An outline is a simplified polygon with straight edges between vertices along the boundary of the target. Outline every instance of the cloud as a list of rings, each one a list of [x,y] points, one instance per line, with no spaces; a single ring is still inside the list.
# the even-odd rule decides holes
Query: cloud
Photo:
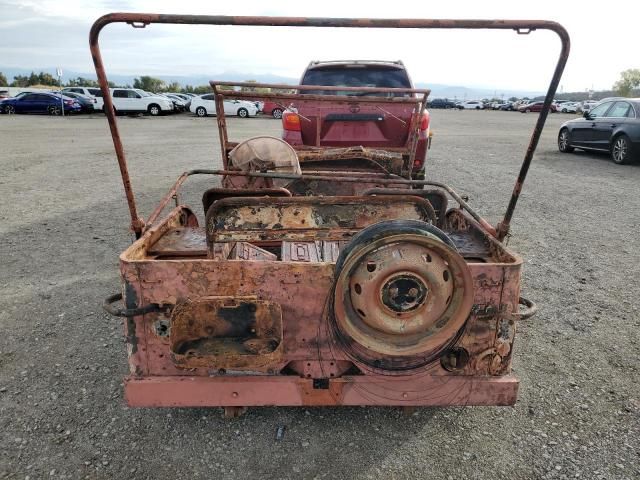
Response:
[[[310,60],[356,58],[403,59],[416,82],[491,86],[500,89],[543,90],[550,80],[560,45],[553,34],[540,31],[523,37],[509,31],[464,31],[424,32],[416,30],[267,28],[152,25],[140,31],[124,25],[108,25],[100,36],[107,72],[134,74],[171,74],[175,75],[239,71],[258,74],[269,73],[298,77]],[[536,3],[451,0],[439,3],[421,3],[399,0],[393,3],[327,0],[320,2],[238,0],[234,2],[193,1],[180,3],[145,0],[105,0],[101,1],[59,0],[5,0],[0,26],[0,63],[9,66],[37,69],[52,64],[79,71],[92,71],[87,38],[90,25],[97,17],[112,11],[155,11],[161,13],[249,15],[412,17],[417,18],[546,18],[563,22],[572,36],[572,54],[561,84],[565,91],[610,87],[622,69],[637,67],[623,50],[612,49],[603,39],[615,39],[617,44],[635,45],[635,15],[620,16],[613,8],[598,14],[597,35],[591,12],[570,2],[540,0]]]

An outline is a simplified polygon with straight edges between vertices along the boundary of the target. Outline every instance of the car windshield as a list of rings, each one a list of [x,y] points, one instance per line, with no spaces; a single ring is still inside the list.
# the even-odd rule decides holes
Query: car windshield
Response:
[[[152,95],[151,94],[143,90],[139,89],[135,89],[135,91],[143,97],[147,97]]]
[[[402,69],[364,66],[362,65],[354,66],[337,66],[333,67],[312,69],[307,71],[301,83],[303,85],[341,86],[354,87],[402,88],[412,88],[406,72]],[[342,91],[337,92],[323,91],[305,91],[304,93],[310,94],[339,95],[354,95],[354,92]],[[405,96],[409,94],[396,94],[393,96]],[[383,96],[388,95],[383,93],[374,95]]]

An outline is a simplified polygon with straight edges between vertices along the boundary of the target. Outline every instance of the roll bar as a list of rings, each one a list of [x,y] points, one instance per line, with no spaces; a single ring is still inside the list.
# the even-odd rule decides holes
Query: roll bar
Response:
[[[152,23],[192,25],[234,25],[249,26],[342,28],[466,29],[514,30],[519,34],[528,34],[536,30],[549,30],[557,34],[561,42],[561,49],[554,72],[545,97],[544,103],[531,136],[510,200],[503,218],[496,227],[496,237],[502,241],[509,232],[510,223],[536,148],[569,55],[570,47],[569,35],[563,26],[553,21],[529,20],[465,20],[443,19],[392,19],[344,18],[269,17],[185,15],[133,13],[111,13],[98,18],[91,27],[89,38],[90,48],[97,76],[104,99],[105,113],[109,123],[131,217],[131,228],[138,237],[143,230],[145,222],[138,214],[129,175],[124,151],[120,136],[98,40],[101,29],[112,23],[126,23],[135,28],[144,28]]]
[[[380,105],[395,104],[413,105],[417,110],[408,126],[409,133],[404,147],[399,149],[404,158],[402,170],[403,175],[409,177],[413,166],[419,139],[420,120],[426,110],[429,89],[365,87],[271,84],[265,83],[217,81],[213,80],[209,82],[213,90],[216,104],[216,115],[219,133],[223,164],[224,168],[228,168],[227,157],[228,147],[228,137],[226,125],[226,116],[223,103],[225,98],[236,99],[241,98],[267,100],[272,101],[286,109],[284,105],[277,101],[294,100],[302,104],[307,101],[340,104],[350,104],[359,103],[378,108],[381,112],[386,112]],[[219,87],[241,87],[264,88],[268,89],[269,93],[250,91],[225,90]],[[320,133],[322,125],[320,121],[316,122],[315,143],[316,148],[320,146]],[[402,96],[378,97],[374,94],[397,94]],[[309,92],[321,91],[326,93],[320,95]],[[311,120],[299,114],[304,121]],[[352,93],[345,96],[344,92]],[[278,89],[282,92],[272,92]]]

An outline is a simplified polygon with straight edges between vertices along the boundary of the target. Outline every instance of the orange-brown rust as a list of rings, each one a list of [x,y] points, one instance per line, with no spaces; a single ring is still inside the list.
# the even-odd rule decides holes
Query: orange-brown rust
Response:
[[[211,296],[252,297],[282,305],[283,342],[282,359],[266,367],[250,362],[238,368],[258,372],[283,372],[313,378],[342,378],[351,360],[333,344],[324,324],[325,294],[332,288],[334,261],[328,259],[324,262],[252,261],[223,261],[184,255],[178,262],[173,258],[164,260],[147,255],[148,250],[154,250],[154,241],[163,231],[171,236],[171,226],[179,225],[185,217],[184,211],[177,209],[166,219],[148,232],[122,255],[122,270],[126,283],[134,286],[139,303],[156,303],[162,305],[174,305]],[[497,372],[495,361],[495,350],[503,339],[497,340],[501,312],[516,311],[519,294],[519,278],[522,260],[496,243],[495,249],[502,249],[504,253],[494,260],[484,251],[486,262],[467,263],[473,279],[474,307],[456,347],[465,349],[472,361],[449,371],[436,364],[419,375],[472,377],[476,375],[507,374],[510,368],[511,354],[505,356]],[[219,369],[234,370],[229,365],[222,367],[214,362],[204,363],[187,371],[175,363],[168,354],[170,345],[169,338],[158,335],[155,325],[160,321],[171,321],[162,314],[148,314],[134,319],[137,344],[146,346],[130,357],[133,375],[214,376],[221,379]],[[481,234],[482,230],[468,218],[463,231]],[[344,248],[344,243],[331,244],[331,248]],[[487,244],[496,241],[485,236]],[[473,257],[480,254],[474,246]],[[494,349],[488,357],[486,349]],[[200,238],[204,249],[204,234]],[[513,344],[510,336],[507,343]]]
[[[516,403],[519,381],[510,375],[498,377],[443,377],[424,375],[398,382],[385,378],[373,379],[367,376],[345,377],[329,381],[329,389],[313,389],[313,380],[286,376],[268,377],[183,377],[155,376],[139,379],[130,377],[125,382],[125,397],[129,405],[135,407],[203,407],[215,405],[224,406],[318,406],[322,405],[421,406],[445,406],[512,405]]]
[[[172,358],[178,368],[194,368],[203,367],[216,370],[235,370],[248,368],[253,371],[265,371],[281,361],[283,352],[282,311],[279,304],[248,297],[204,297],[197,300],[187,300],[176,305],[171,316],[170,346]]]

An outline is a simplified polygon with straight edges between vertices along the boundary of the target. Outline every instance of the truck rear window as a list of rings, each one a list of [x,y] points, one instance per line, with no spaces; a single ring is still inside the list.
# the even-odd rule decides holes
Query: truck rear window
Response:
[[[411,88],[411,84],[405,70],[399,69],[375,67],[351,66],[336,66],[336,67],[312,69],[306,72],[301,84],[306,85],[338,86],[357,87],[400,88]],[[353,95],[353,92],[341,91],[337,92],[317,91],[305,91],[304,93],[312,94],[339,95]],[[393,96],[405,96],[410,94],[396,94]],[[387,96],[389,94],[375,94]]]

